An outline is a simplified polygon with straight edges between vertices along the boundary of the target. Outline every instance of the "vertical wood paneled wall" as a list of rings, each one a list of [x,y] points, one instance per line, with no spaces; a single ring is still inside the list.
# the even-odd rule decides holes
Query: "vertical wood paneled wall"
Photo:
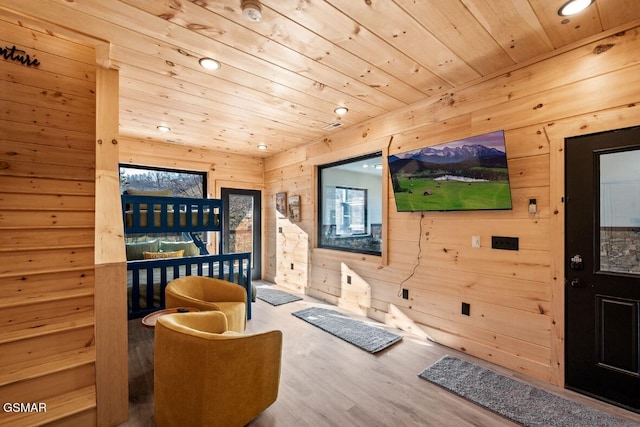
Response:
[[[315,209],[315,183],[316,177],[313,166],[305,161],[299,161],[291,164],[273,168],[265,172],[265,189],[263,205],[266,225],[263,229],[263,242],[265,257],[263,272],[263,277],[267,280],[282,284],[294,290],[301,292],[306,292],[308,288],[310,265],[310,253],[309,249],[315,240],[312,236],[314,231]],[[300,221],[291,223],[285,215],[276,211],[276,193],[286,192],[287,199],[294,195],[300,195]]]
[[[564,287],[563,254],[564,212],[561,200],[564,189],[563,146],[565,137],[640,124],[640,29],[632,28],[563,51],[461,88],[423,101],[375,119],[360,126],[336,132],[319,142],[266,159],[265,170],[267,229],[265,277],[335,304],[357,305],[374,318],[408,325],[390,313],[403,313],[431,339],[533,377],[563,385],[564,331]],[[322,164],[380,150],[391,154],[497,130],[505,130],[512,188],[513,211],[423,213],[397,213],[391,191],[388,200],[387,234],[382,258],[316,249],[316,165]],[[302,195],[302,222],[292,223],[275,213],[275,192]],[[520,237],[520,250],[516,252],[491,249],[491,235]],[[410,291],[408,301],[399,297],[400,283],[409,276],[417,263],[415,274],[403,285]],[[526,207],[533,197],[537,202],[537,213],[531,216]],[[470,316],[461,315],[461,302],[471,304]],[[481,236],[481,248],[471,247],[471,236]],[[358,278],[355,285],[345,283],[346,271]],[[423,250],[418,257],[419,239]]]
[[[96,423],[94,310],[95,126],[96,57],[94,49],[49,32],[39,30],[0,15],[0,46],[22,50],[41,63],[37,66],[28,66],[0,55],[0,281],[0,402],[46,403],[47,413],[15,414],[0,411],[0,425],[34,425],[53,420],[65,425],[92,425]]]

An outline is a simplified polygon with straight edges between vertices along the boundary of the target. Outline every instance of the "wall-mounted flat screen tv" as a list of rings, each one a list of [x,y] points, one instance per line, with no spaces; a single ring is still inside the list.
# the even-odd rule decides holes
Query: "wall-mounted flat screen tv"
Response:
[[[503,130],[387,156],[396,205],[398,212],[429,211],[498,210],[512,209],[512,204],[504,135]]]

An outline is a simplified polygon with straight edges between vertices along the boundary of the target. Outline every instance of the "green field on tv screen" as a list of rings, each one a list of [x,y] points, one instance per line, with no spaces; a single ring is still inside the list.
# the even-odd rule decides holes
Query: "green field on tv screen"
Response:
[[[431,179],[417,179],[399,178],[400,190],[395,193],[397,211],[434,211],[467,210],[512,209],[509,181],[490,181],[470,182],[448,181],[438,181]]]

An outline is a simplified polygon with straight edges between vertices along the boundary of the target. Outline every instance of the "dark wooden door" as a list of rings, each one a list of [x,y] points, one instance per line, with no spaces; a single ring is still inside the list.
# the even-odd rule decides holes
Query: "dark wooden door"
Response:
[[[566,387],[640,413],[640,127],[620,130],[566,139],[566,217],[565,256],[566,369],[565,373]]]

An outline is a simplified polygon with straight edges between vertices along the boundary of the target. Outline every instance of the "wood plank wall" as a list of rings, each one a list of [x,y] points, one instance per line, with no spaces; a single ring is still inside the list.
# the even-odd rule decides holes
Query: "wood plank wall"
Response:
[[[563,147],[565,137],[640,124],[640,28],[624,28],[590,40],[450,92],[444,93],[349,129],[334,132],[328,138],[265,160],[265,202],[267,218],[265,278],[335,304],[357,306],[374,318],[411,326],[412,321],[431,339],[533,377],[563,385],[564,287],[563,254],[564,212],[561,200],[564,188]],[[514,203],[512,211],[427,213],[396,213],[392,192],[388,198],[387,231],[382,258],[316,248],[316,177],[315,166],[381,150],[390,154],[497,130],[505,130]],[[292,223],[275,213],[275,193],[301,194],[302,222]],[[519,236],[521,250],[514,252],[491,249],[491,235]],[[415,275],[404,284],[411,296],[407,301],[398,296],[402,280],[408,277],[417,263]],[[529,199],[536,198],[538,213],[530,215],[527,209]],[[357,277],[356,285],[346,285],[345,271]],[[481,248],[471,248],[471,236],[481,236]],[[461,315],[461,302],[471,304],[470,316]],[[418,238],[423,246],[418,260]]]
[[[210,198],[219,196],[216,187],[220,186],[219,182],[235,183],[240,188],[248,188],[261,187],[263,183],[264,160],[258,157],[250,157],[210,150],[196,146],[190,146],[160,141],[133,138],[124,136],[120,137],[120,164],[127,164],[208,172],[208,190]]]
[[[0,411],[0,425],[34,425],[46,422],[57,422],[67,425],[91,425],[96,423],[96,395],[94,313],[95,126],[96,56],[93,48],[0,15],[0,48],[15,46],[40,62],[39,66],[26,66],[3,55],[0,60],[0,253],[0,402],[41,402],[47,405],[47,413],[13,414]]]

